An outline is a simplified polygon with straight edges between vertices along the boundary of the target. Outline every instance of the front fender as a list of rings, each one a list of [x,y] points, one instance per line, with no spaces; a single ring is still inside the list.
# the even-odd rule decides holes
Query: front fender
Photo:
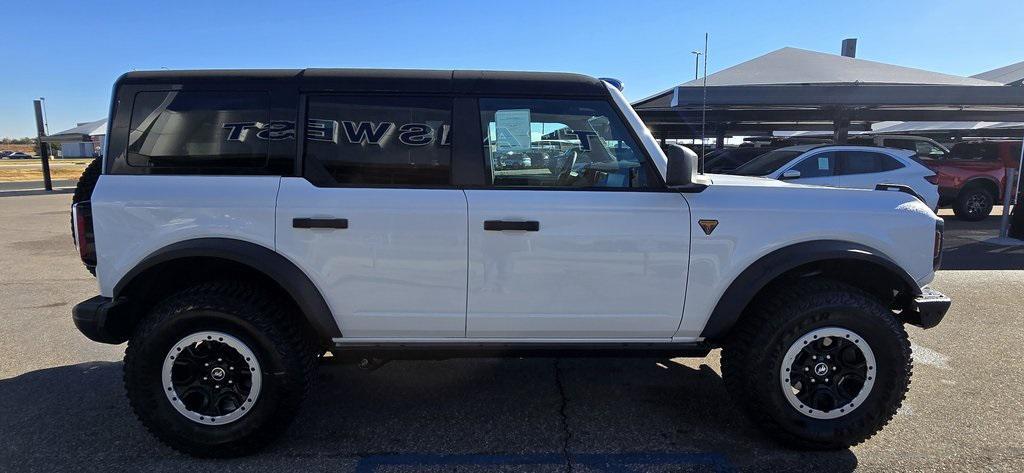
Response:
[[[722,338],[731,330],[748,304],[766,286],[780,276],[789,271],[804,265],[820,261],[850,260],[871,263],[896,276],[905,284],[910,296],[922,295],[922,290],[913,277],[886,255],[862,244],[836,240],[820,240],[799,243],[778,249],[760,258],[750,265],[735,278],[720,298],[701,333],[701,337],[713,340]]]

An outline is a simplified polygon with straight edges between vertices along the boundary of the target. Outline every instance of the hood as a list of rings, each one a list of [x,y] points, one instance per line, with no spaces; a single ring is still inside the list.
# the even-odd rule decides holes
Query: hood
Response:
[[[840,210],[858,212],[890,211],[898,207],[909,205],[919,201],[911,195],[894,191],[880,191],[869,189],[842,188],[792,183],[771,178],[716,174],[705,174],[712,183],[704,193],[726,195],[744,202],[747,208],[773,209],[795,211]],[[922,203],[921,208],[928,209]]]
[[[705,174],[712,181],[712,185],[716,184],[720,185],[746,187],[791,187],[795,188],[806,187],[822,188],[822,186],[812,186],[808,185],[791,183],[772,178],[762,177],[721,174]]]

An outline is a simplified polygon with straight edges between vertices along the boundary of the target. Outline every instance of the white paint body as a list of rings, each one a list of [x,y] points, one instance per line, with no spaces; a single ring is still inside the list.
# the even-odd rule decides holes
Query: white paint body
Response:
[[[325,297],[343,336],[336,343],[378,341],[538,341],[570,343],[584,341],[696,341],[727,286],[749,265],[771,251],[805,241],[840,240],[863,244],[887,255],[923,285],[933,279],[932,252],[936,216],[923,203],[904,193],[802,186],[771,179],[710,175],[711,185],[700,193],[621,191],[355,188],[316,188],[303,178],[216,176],[127,176],[102,175],[92,199],[101,295],[110,297],[117,282],[145,257],[174,242],[205,237],[234,238],[275,250],[304,271]],[[617,89],[612,95],[664,177],[667,160]],[[483,231],[483,220],[538,220],[539,232]],[[348,229],[294,229],[290,222],[297,217],[347,218]],[[712,235],[705,235],[696,221],[713,218],[720,222]]]
[[[937,185],[927,181],[924,177],[936,175],[933,171],[911,159],[915,152],[900,149],[845,145],[817,147],[798,156],[788,163],[766,177],[780,179],[786,171],[791,169],[807,159],[815,159],[816,155],[841,151],[861,151],[884,154],[891,157],[902,164],[902,168],[889,171],[838,175],[834,176],[787,179],[790,183],[861,189],[874,189],[877,184],[899,184],[909,186],[922,196],[930,209],[938,209],[939,195]]]

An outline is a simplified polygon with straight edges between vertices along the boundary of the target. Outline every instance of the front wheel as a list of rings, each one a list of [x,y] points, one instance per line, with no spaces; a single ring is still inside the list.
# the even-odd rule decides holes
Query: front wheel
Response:
[[[315,364],[314,345],[295,322],[287,319],[280,304],[257,287],[239,283],[218,282],[200,284],[167,298],[142,320],[129,341],[124,364],[124,383],[131,406],[145,427],[164,443],[181,452],[200,457],[232,457],[252,452],[279,435],[294,417],[313,375]]]
[[[790,445],[812,449],[832,449],[849,447],[870,438],[889,422],[901,405],[908,388],[912,369],[909,339],[900,322],[872,296],[854,287],[831,281],[806,281],[764,300],[738,325],[722,352],[723,378],[731,395],[757,424],[774,438]]]

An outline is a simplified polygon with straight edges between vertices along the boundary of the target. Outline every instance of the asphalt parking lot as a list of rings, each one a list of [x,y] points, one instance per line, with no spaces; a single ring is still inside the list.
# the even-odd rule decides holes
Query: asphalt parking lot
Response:
[[[297,470],[377,472],[472,471],[573,471],[578,472],[748,470],[867,471],[1024,471],[1024,365],[1020,350],[1024,319],[1024,247],[998,247],[982,243],[998,226],[997,216],[979,224],[948,222],[946,266],[932,285],[952,297],[955,305],[941,326],[927,331],[909,327],[915,355],[914,378],[904,407],[883,432],[856,448],[833,452],[799,452],[781,447],[761,435],[732,407],[721,383],[717,352],[705,359],[489,359],[390,363],[371,373],[346,365],[324,366],[310,399],[286,437],[262,454],[235,460],[198,460],[177,454],[153,440],[133,418],[121,386],[121,359],[124,347],[94,344],[79,334],[70,319],[70,306],[95,294],[95,282],[80,265],[68,233],[68,194],[0,196],[0,314],[0,471],[264,471]]]

